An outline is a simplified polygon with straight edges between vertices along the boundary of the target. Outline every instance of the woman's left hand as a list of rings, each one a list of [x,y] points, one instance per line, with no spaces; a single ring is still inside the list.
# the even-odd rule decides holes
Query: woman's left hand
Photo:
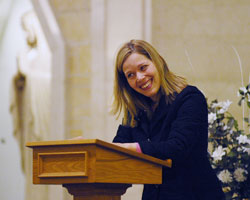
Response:
[[[127,149],[137,152],[136,146],[137,148],[136,143],[113,143],[113,144]]]

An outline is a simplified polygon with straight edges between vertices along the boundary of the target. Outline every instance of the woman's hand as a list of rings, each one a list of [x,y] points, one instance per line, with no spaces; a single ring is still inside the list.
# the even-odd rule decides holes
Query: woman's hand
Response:
[[[135,143],[112,143],[115,145],[128,149],[133,151],[138,152],[137,145],[139,144]],[[85,138],[82,136],[78,136],[70,139],[71,140],[80,140]]]
[[[137,152],[137,144],[135,143],[113,143],[113,144],[127,149]]]
[[[78,136],[70,139],[68,140],[77,140],[86,139],[82,136]]]

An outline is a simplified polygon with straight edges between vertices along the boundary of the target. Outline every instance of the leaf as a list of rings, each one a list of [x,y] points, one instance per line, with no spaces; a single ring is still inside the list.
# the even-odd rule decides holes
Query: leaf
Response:
[[[228,122],[227,125],[231,130],[235,122],[234,118],[230,117]]]
[[[238,103],[239,106],[241,106],[241,101],[242,103],[243,98],[241,98]]]
[[[240,88],[240,90],[238,90],[240,94],[240,95],[244,95],[244,90],[243,92]]]
[[[231,151],[226,155],[229,157],[233,157],[237,155],[235,152]]]
[[[249,159],[249,157],[247,153],[243,154],[242,155],[242,159],[246,161],[250,160]]]
[[[238,123],[235,119],[234,124],[234,126],[237,131],[238,129]]]
[[[245,122],[250,123],[249,119],[250,121],[250,119],[246,117],[244,119]]]
[[[250,82],[246,87],[247,91],[250,87]]]
[[[244,147],[249,148],[250,148],[250,144],[247,143],[243,145]]]

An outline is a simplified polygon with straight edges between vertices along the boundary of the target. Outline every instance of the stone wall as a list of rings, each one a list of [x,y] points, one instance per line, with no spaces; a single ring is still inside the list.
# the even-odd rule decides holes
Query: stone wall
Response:
[[[237,96],[237,92],[242,83],[245,85],[249,82],[250,68],[249,64],[250,60],[249,54],[250,50],[250,2],[245,0],[223,0],[219,1],[201,0],[191,0],[187,1],[177,0],[173,1],[169,0],[152,0],[152,42],[165,58],[171,70],[186,77],[190,83],[198,86],[205,94],[209,101],[216,99],[223,101],[228,99],[234,102],[229,109],[241,122],[242,116],[242,109],[237,104],[239,100]],[[240,62],[242,66],[242,73],[241,75]]]
[[[66,138],[70,138],[84,134],[84,131],[88,131],[90,120],[91,107],[89,106],[91,101],[90,95],[91,89],[91,23],[90,19],[91,15],[90,11],[91,1],[89,0],[67,1],[55,0],[51,0],[50,4],[64,39],[65,49],[65,132]]]

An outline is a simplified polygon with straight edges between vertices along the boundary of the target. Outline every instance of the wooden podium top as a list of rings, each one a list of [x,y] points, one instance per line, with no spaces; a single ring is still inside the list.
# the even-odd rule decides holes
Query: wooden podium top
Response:
[[[105,147],[110,149],[119,151],[138,158],[147,160],[161,165],[166,167],[170,167],[171,169],[172,163],[171,159],[165,160],[158,159],[148,155],[139,153],[120,147],[112,143],[110,143],[97,139],[79,139],[77,140],[67,140],[49,141],[29,142],[26,145],[26,146],[31,148],[45,146],[58,146],[65,145],[88,144],[94,144]]]
[[[111,183],[134,184],[161,184],[162,180],[161,174],[162,172],[162,167],[171,167],[171,160],[161,160],[144,154],[138,153],[98,139],[79,139],[77,140],[43,141],[39,142],[29,142],[25,145],[33,149],[33,182],[36,184],[57,184],[80,183]]]

